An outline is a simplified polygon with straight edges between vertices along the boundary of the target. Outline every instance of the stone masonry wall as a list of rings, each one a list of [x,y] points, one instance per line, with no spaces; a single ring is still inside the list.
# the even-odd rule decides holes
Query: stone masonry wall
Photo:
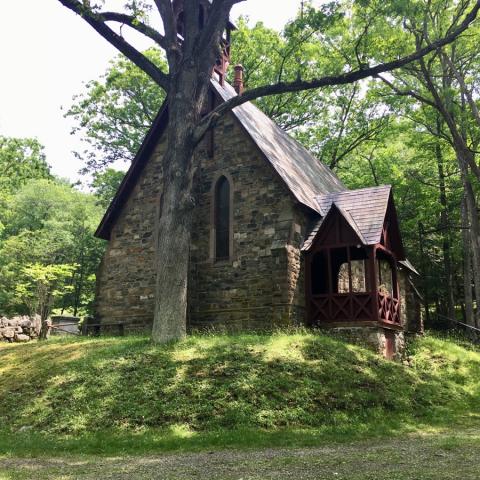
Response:
[[[193,230],[191,261],[192,270],[189,288],[189,323],[191,328],[210,326],[226,330],[259,329],[269,329],[279,326],[303,321],[304,294],[299,246],[305,233],[306,218],[294,204],[291,196],[272,168],[245,134],[233,116],[229,116],[215,131],[214,154],[212,158],[202,150],[202,167],[199,174],[198,212]],[[211,248],[214,191],[216,182],[222,174],[229,179],[233,193],[233,246],[230,260],[216,262]]]
[[[144,169],[138,181],[115,224],[97,275],[97,291],[95,303],[95,312],[98,320],[108,322],[122,321],[130,324],[132,329],[140,328],[152,322],[155,281],[155,258],[153,234],[159,199],[162,170],[161,159],[165,150],[165,139],[162,138]]]
[[[4,341],[9,342],[27,342],[38,337],[41,326],[41,318],[37,315],[32,317],[24,316],[19,316],[11,318],[0,317],[0,342]]]
[[[231,114],[225,117],[215,129],[214,154],[212,159],[201,145],[197,154],[201,164],[196,182],[198,186],[197,201],[191,251],[191,270],[189,280],[189,328],[213,327],[227,330],[250,329],[269,329],[279,325],[304,322],[304,302],[303,271],[299,247],[306,229],[307,216],[294,202],[286,188],[261,153]],[[98,275],[97,286],[96,315],[102,322],[124,321],[134,328],[151,323],[153,316],[153,303],[155,280],[155,258],[153,234],[160,194],[161,176],[161,159],[165,150],[165,140],[162,138],[140,177],[113,229]],[[230,179],[233,192],[233,252],[229,261],[216,262],[211,258],[212,210],[212,186],[223,173]]]
[[[399,270],[398,275],[400,291],[401,322],[407,332],[422,334],[424,330],[421,305],[421,300],[410,282],[408,272],[403,268]]]

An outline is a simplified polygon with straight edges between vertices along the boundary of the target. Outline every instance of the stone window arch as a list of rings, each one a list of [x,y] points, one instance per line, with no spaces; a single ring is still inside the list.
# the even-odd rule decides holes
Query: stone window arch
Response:
[[[233,224],[232,220],[233,212],[233,185],[230,176],[226,174],[222,174],[216,180],[213,185],[212,198],[212,218],[211,241],[212,245],[211,252],[214,261],[227,261],[232,258],[233,240]]]

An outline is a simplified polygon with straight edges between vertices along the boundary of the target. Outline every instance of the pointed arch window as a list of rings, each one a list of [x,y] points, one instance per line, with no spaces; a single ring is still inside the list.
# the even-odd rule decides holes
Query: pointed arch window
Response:
[[[231,193],[231,188],[230,183],[225,176],[221,176],[218,180],[215,187],[215,193],[214,197],[215,201],[214,212],[215,234],[215,246],[214,251],[216,260],[227,260],[231,255],[231,247],[230,243],[231,233],[231,203],[230,199]]]

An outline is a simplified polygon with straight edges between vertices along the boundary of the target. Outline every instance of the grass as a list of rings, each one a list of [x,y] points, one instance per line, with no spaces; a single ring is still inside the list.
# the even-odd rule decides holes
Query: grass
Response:
[[[408,363],[399,364],[383,360],[371,351],[325,334],[299,332],[295,333],[190,336],[183,341],[158,347],[144,337],[55,339],[45,343],[0,346],[0,455],[15,457],[69,454],[117,455],[227,448],[310,446],[412,432],[432,432],[480,424],[480,351],[460,342],[428,336],[410,343]]]
[[[170,480],[210,480],[219,479],[226,480],[243,478],[253,480],[280,479],[311,480],[324,480],[334,478],[338,480],[458,480],[478,480],[480,472],[478,464],[478,454],[480,447],[480,436],[478,431],[461,431],[454,437],[447,435],[411,435],[380,440],[373,440],[305,449],[244,450],[152,456],[139,455],[125,457],[73,456],[49,458],[0,458],[0,480],[47,479],[71,479],[96,480],[100,478],[114,478],[118,480],[145,480],[155,478]]]

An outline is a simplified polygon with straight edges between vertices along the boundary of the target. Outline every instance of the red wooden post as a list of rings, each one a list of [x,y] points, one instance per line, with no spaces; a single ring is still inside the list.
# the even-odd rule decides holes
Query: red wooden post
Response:
[[[328,275],[328,310],[329,320],[333,319],[332,318],[332,304],[333,288],[332,281],[333,283],[332,275],[331,254],[331,249],[327,247],[327,253]]]
[[[373,315],[372,320],[377,321],[379,320],[378,309],[378,296],[376,276],[376,246],[372,246],[370,249],[369,260],[370,287],[370,291],[372,298],[372,305]]]
[[[347,248],[348,276],[349,274],[349,287],[348,298],[349,308],[350,320],[354,320],[355,318],[354,312],[354,308],[352,296],[353,294],[352,289],[353,291],[352,279],[351,258],[351,248],[349,245]]]
[[[393,319],[396,323],[400,323],[400,310],[401,306],[400,297],[400,293],[398,279],[398,269],[396,259],[392,257],[393,263],[392,274],[393,288],[394,298],[397,299],[397,304],[393,300],[393,309],[395,313],[395,305],[398,305],[396,309],[396,313]]]

